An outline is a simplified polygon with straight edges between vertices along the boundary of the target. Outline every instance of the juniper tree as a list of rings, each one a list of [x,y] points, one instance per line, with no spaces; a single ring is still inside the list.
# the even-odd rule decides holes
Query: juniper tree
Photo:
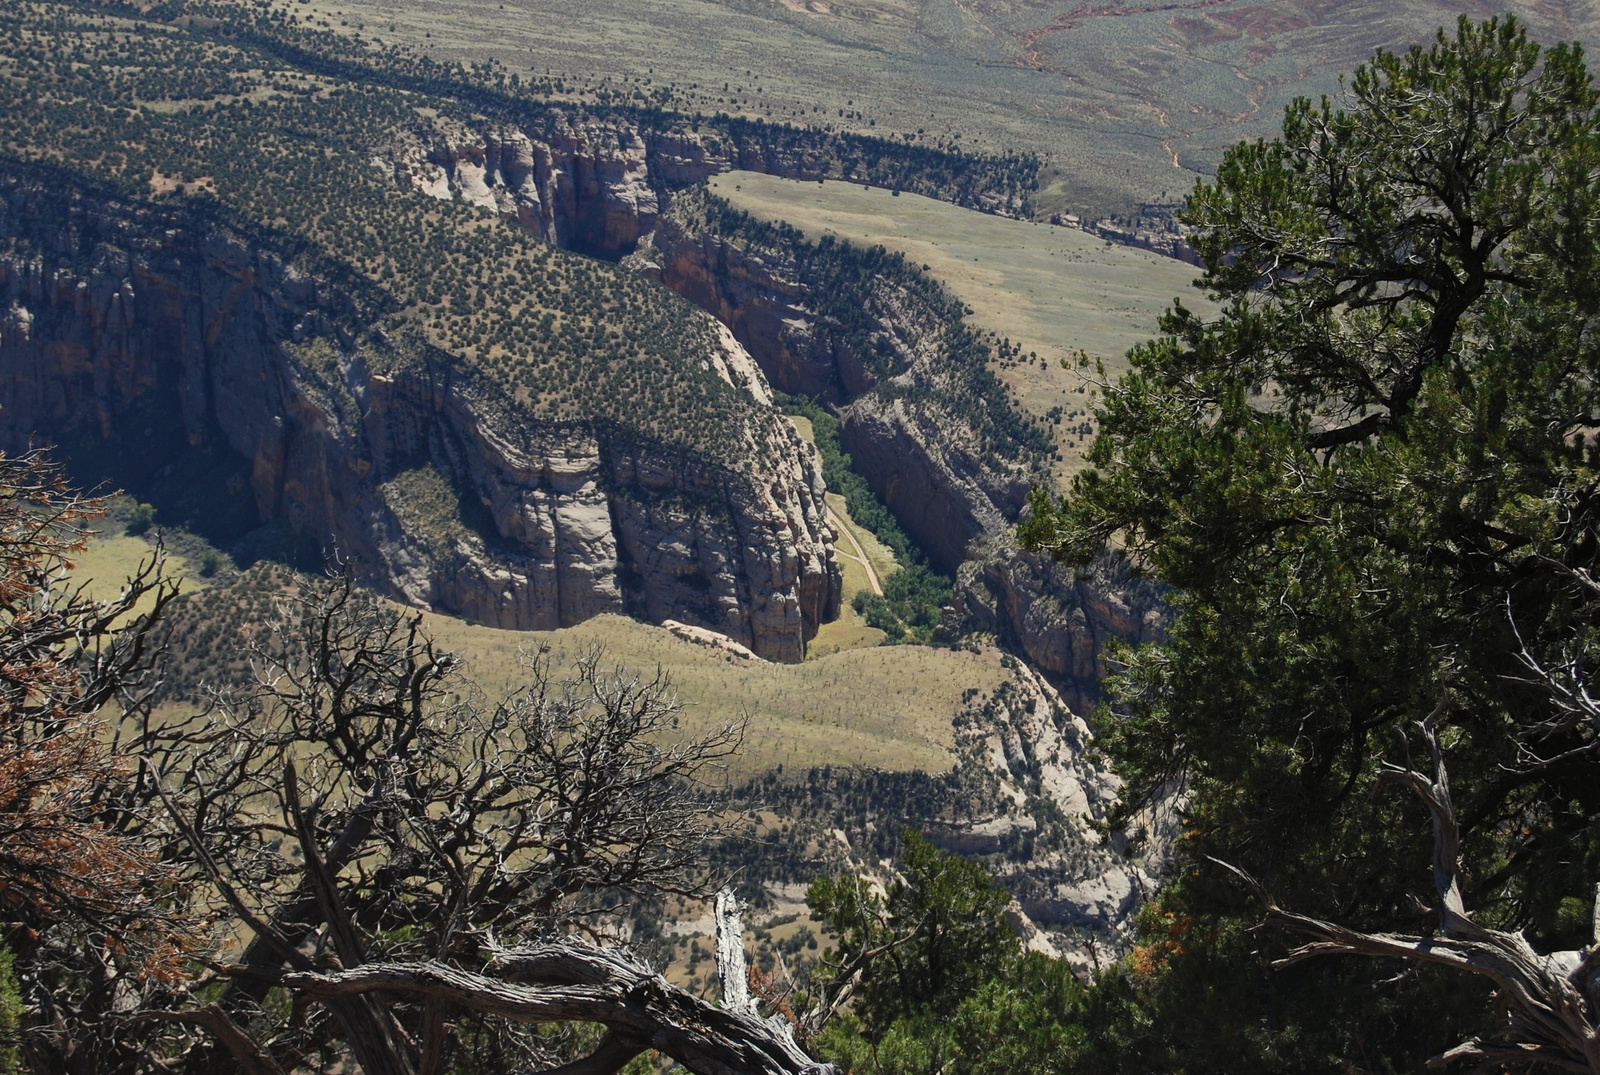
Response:
[[[1585,697],[1600,599],[1594,572],[1600,466],[1600,354],[1595,345],[1600,230],[1596,94],[1577,46],[1541,49],[1509,18],[1460,25],[1428,47],[1378,55],[1354,73],[1339,100],[1294,102],[1278,139],[1238,144],[1186,203],[1205,270],[1200,282],[1224,307],[1213,321],[1174,304],[1160,338],[1132,351],[1130,373],[1106,387],[1088,470],[1058,499],[1037,492],[1021,535],[1030,546],[1084,564],[1109,546],[1137,568],[1172,585],[1178,617],[1164,642],[1121,655],[1104,740],[1129,782],[1129,805],[1180,782],[1190,803],[1182,867],[1153,914],[1141,953],[1146,1004],[1162,1029],[1143,1038],[1150,1067],[1374,1070],[1412,1065],[1486,1020],[1483,994],[1435,974],[1377,981],[1372,967],[1327,961],[1280,974],[1266,969],[1250,903],[1213,856],[1255,873],[1284,907],[1377,929],[1426,930],[1411,893],[1427,893],[1428,832],[1404,801],[1368,794],[1383,763],[1405,764],[1397,735],[1450,699],[1436,720],[1457,793],[1465,899],[1485,925],[1524,930],[1538,949],[1589,944],[1589,902],[1600,867],[1600,729],[1569,697]]]

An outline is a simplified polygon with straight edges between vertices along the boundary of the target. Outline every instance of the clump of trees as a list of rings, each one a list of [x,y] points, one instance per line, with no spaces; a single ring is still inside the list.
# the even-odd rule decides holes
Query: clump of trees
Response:
[[[1460,24],[1428,46],[1376,57],[1352,76],[1342,100],[1294,103],[1278,139],[1236,145],[1184,211],[1222,315],[1208,322],[1179,305],[1163,321],[1164,336],[1131,352],[1132,371],[1104,391],[1091,464],[1061,500],[1038,493],[1022,536],[1029,545],[1084,564],[1110,546],[1135,567],[1172,584],[1178,615],[1163,643],[1120,654],[1101,741],[1128,780],[1128,808],[1179,782],[1189,798],[1180,868],[1147,919],[1134,982],[1109,1024],[1144,1070],[1381,1071],[1474,1057],[1490,1068],[1598,1071],[1592,901],[1600,871],[1600,727],[1587,700],[1600,614],[1597,584],[1600,392],[1595,268],[1600,255],[1600,101],[1578,47],[1538,48],[1511,18]],[[1405,963],[1293,959],[1282,933],[1257,933],[1258,903],[1232,870],[1251,874],[1271,898],[1274,920],[1323,938],[1299,955],[1362,951],[1477,970],[1502,959],[1486,980]],[[1372,791],[1395,779],[1416,789],[1433,812],[1438,844],[1407,797]],[[1419,724],[1437,761],[1409,758]]]
[[[852,519],[869,530],[893,552],[901,567],[883,581],[883,596],[863,590],[852,601],[869,626],[885,631],[887,642],[929,643],[942,620],[942,610],[951,601],[952,581],[934,569],[919,546],[915,544],[889,510],[872,491],[865,478],[852,469],[852,458],[841,447],[838,419],[818,401],[807,397],[779,394],[778,402],[786,412],[810,419],[828,488],[844,497]]]
[[[811,989],[795,1006],[802,1028],[825,1014],[832,1017],[812,1038],[816,1051],[842,1069],[866,1075],[909,1075],[932,1071],[974,1075],[1109,1070],[1087,1028],[1094,1022],[1093,996],[1065,960],[1024,950],[1007,912],[1011,899],[981,866],[937,849],[924,839],[908,831],[893,880],[884,888],[852,875],[820,878],[807,892],[812,914],[837,941],[813,971]]]

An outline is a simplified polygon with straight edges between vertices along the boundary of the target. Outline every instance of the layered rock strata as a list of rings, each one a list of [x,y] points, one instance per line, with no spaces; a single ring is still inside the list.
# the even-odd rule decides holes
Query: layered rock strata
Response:
[[[906,149],[864,139],[852,149],[853,139],[830,136],[727,119],[704,122],[664,113],[654,114],[652,123],[636,112],[590,112],[563,106],[520,109],[516,119],[426,117],[371,150],[371,162],[402,184],[438,198],[457,197],[496,212],[566,248],[607,257],[630,254],[666,209],[666,194],[735,168],[804,180],[851,177],[874,182],[874,157],[888,162]],[[975,174],[962,177],[962,158],[949,158],[944,169],[902,170],[906,186],[999,215],[1023,215],[1024,194],[1005,185],[983,161],[966,160]]]
[[[794,261],[782,248],[752,250],[711,231],[695,228],[667,211],[668,189],[736,165],[804,179],[827,173],[826,159],[741,159],[712,138],[716,152],[690,133],[652,134],[613,120],[592,119],[582,126],[557,110],[537,126],[458,122],[437,116],[397,135],[372,153],[373,164],[401,184],[442,199],[462,199],[496,212],[559,245],[593,253],[628,256],[628,264],[688,298],[728,326],[774,385],[786,392],[857,401],[845,410],[844,438],[861,471],[915,539],[950,573],[963,561],[969,541],[1007,528],[1025,501],[1028,479],[1014,467],[984,460],[957,418],[906,400],[926,400],[926,382],[935,377],[943,317],[906,293],[885,287],[863,295],[875,335],[893,350],[898,398],[864,398],[882,380],[860,348],[818,320]]]
[[[373,163],[400,182],[435,197],[471,200],[561,245],[624,258],[624,265],[673,289],[716,317],[757,362],[768,381],[785,392],[829,399],[842,417],[841,441],[875,492],[938,566],[958,579],[950,626],[992,633],[1035,662],[1082,708],[1098,698],[1102,656],[1112,637],[1146,641],[1159,634],[1160,605],[1142,606],[1114,581],[1083,581],[1018,550],[1009,535],[1026,498],[1031,475],[989,452],[965,420],[935,402],[946,317],[905,290],[880,281],[863,285],[857,298],[869,321],[865,332],[893,355],[886,370],[858,345],[864,332],[843,333],[821,306],[815,281],[804,280],[797,235],[777,233],[763,244],[743,241],[674,211],[668,192],[730,166],[805,178],[828,174],[828,159],[819,155],[740,152],[731,142],[685,130],[653,131],[594,116],[580,123],[563,111],[517,126],[426,119],[374,152]]]
[[[398,597],[500,627],[530,630],[570,625],[603,611],[629,611],[656,620],[670,617],[718,631],[769,660],[798,661],[818,624],[837,615],[841,580],[816,452],[762,402],[768,389],[754,363],[728,339],[703,361],[753,398],[731,457],[780,459],[776,473],[753,473],[609,426],[544,423],[505,400],[467,364],[398,322],[359,310],[350,290],[297,272],[277,252],[183,211],[53,192],[15,175],[0,175],[0,234],[23,219],[58,221],[59,237],[43,256],[0,258],[0,446],[16,452],[39,439],[116,444],[119,451],[216,454],[241,459],[237,484],[262,522],[280,520],[325,552],[337,552],[363,579]]]

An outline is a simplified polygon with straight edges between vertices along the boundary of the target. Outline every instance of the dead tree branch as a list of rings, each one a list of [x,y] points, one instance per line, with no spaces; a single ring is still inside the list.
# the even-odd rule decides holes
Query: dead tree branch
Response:
[[[1283,967],[1324,955],[1357,954],[1437,964],[1483,975],[1496,984],[1498,1005],[1506,1012],[1503,1024],[1492,1038],[1468,1040],[1432,1059],[1429,1066],[1442,1066],[1467,1058],[1489,1066],[1526,1066],[1537,1063],[1586,1075],[1600,1075],[1600,926],[1588,949],[1539,954],[1520,933],[1507,933],[1478,925],[1464,906],[1459,875],[1459,830],[1435,720],[1439,711],[1419,725],[1432,764],[1426,774],[1410,767],[1386,766],[1379,780],[1407,787],[1427,805],[1434,822],[1434,883],[1438,901],[1439,931],[1429,936],[1360,931],[1283,909],[1267,898],[1267,923],[1314,938],[1274,964]]]
[[[622,951],[570,941],[500,955],[480,975],[435,962],[376,963],[345,971],[322,974],[295,973],[284,977],[283,985],[306,996],[323,1001],[363,996],[378,992],[418,999],[438,998],[451,1005],[524,1023],[579,1021],[602,1023],[609,1032],[593,1055],[556,1070],[611,1075],[644,1049],[654,1048],[701,1075],[830,1075],[834,1069],[811,1060],[785,1032],[754,1015],[717,1007],[673,985]]]

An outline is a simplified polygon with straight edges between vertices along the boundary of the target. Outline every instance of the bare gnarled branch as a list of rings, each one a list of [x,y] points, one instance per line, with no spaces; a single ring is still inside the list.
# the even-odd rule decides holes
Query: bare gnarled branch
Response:
[[[1537,1062],[1588,1075],[1600,1075],[1600,909],[1597,905],[1594,945],[1585,950],[1542,955],[1534,951],[1521,934],[1501,932],[1476,924],[1464,906],[1459,879],[1459,829],[1449,791],[1448,776],[1435,723],[1440,709],[1419,726],[1430,755],[1430,773],[1388,765],[1379,780],[1404,785],[1425,802],[1434,818],[1434,874],[1440,930],[1430,937],[1361,931],[1279,908],[1254,881],[1233,866],[1226,867],[1247,880],[1266,899],[1268,923],[1315,939],[1275,963],[1280,968],[1324,955],[1353,954],[1427,962],[1481,974],[1494,982],[1507,1015],[1500,1032],[1490,1039],[1466,1041],[1429,1061],[1433,1067],[1468,1058],[1490,1064],[1528,1064]]]
[[[485,975],[433,962],[377,963],[330,974],[291,973],[282,980],[285,986],[311,998],[327,1001],[383,993],[420,999],[438,998],[450,1005],[526,1023],[581,1021],[605,1024],[609,1034],[591,1056],[557,1070],[609,1075],[646,1048],[654,1048],[701,1075],[831,1075],[833,1067],[812,1061],[788,1034],[752,1013],[719,1008],[673,985],[620,950],[569,941],[501,955],[491,962]]]

